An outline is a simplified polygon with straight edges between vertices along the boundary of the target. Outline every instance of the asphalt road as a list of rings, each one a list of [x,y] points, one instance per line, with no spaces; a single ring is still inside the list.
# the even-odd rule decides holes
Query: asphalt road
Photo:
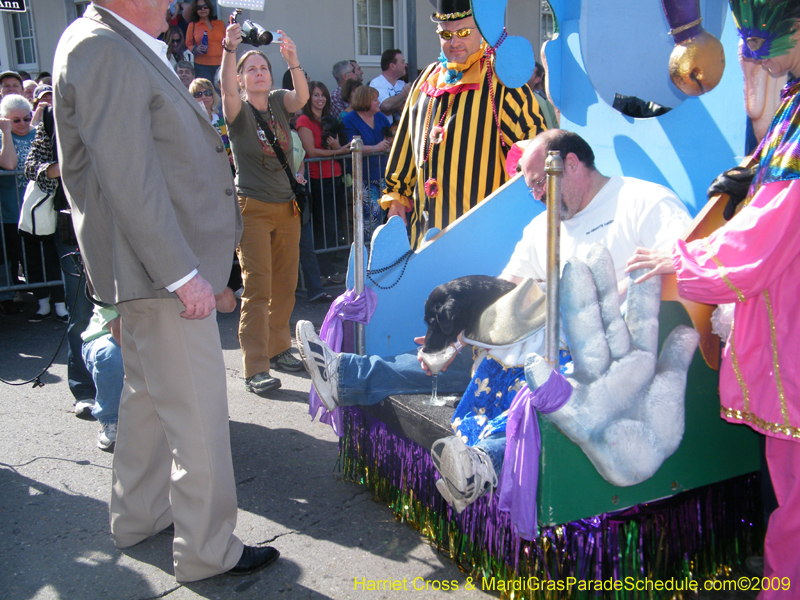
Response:
[[[312,422],[307,413],[308,377],[279,374],[284,387],[267,400],[246,392],[241,375],[241,357],[236,332],[239,311],[218,317],[227,369],[231,438],[240,512],[236,533],[247,544],[272,544],[282,552],[278,563],[248,578],[221,576],[190,584],[178,584],[172,575],[171,536],[162,533],[122,552],[114,548],[109,535],[108,516],[112,455],[96,449],[97,423],[78,419],[71,413],[72,403],[66,380],[66,353],[63,348],[43,380],[44,387],[2,386],[0,405],[0,599],[141,600],[158,598],[271,599],[491,598],[478,588],[468,589],[467,577],[408,526],[396,521],[388,507],[375,502],[366,489],[343,480],[335,471],[337,439],[328,426]],[[30,325],[25,315],[0,317],[0,378],[20,382],[36,374],[52,357],[65,326],[52,320]],[[307,318],[320,327],[327,307],[298,301],[291,322]],[[711,593],[697,597],[710,600],[755,598],[755,594]],[[405,589],[392,590],[376,581],[405,582]],[[455,582],[456,591],[436,591],[444,582]],[[31,314],[36,309],[29,295],[26,307]]]
[[[366,489],[341,479],[334,471],[337,455],[337,439],[328,426],[311,421],[307,412],[308,377],[279,374],[284,387],[267,400],[246,392],[241,375],[241,357],[236,332],[238,312],[218,316],[227,370],[232,448],[240,510],[236,533],[247,544],[271,544],[282,552],[278,563],[248,578],[220,576],[192,584],[179,585],[173,577],[170,535],[160,534],[122,552],[114,548],[109,535],[108,517],[112,456],[96,448],[97,423],[78,419],[71,413],[72,399],[66,382],[66,352],[62,349],[39,388],[2,386],[0,406],[0,599],[129,600],[207,598],[219,599],[324,598],[439,598],[443,593],[430,590],[413,590],[413,583],[457,581],[456,598],[488,598],[483,592],[465,590],[466,576],[409,527],[396,521],[388,507],[376,503]],[[31,325],[25,315],[0,317],[0,378],[20,382],[36,374],[53,355],[65,326],[52,320]],[[406,580],[406,592],[356,589],[356,580]],[[292,320],[311,319],[319,328],[327,307],[298,301]],[[27,309],[36,310],[29,296]]]

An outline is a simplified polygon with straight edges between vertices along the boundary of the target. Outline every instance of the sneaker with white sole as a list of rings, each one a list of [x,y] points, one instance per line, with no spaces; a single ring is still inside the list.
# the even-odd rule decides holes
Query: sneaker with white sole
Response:
[[[102,450],[107,451],[111,451],[115,445],[117,434],[117,422],[110,422],[100,423],[97,446]]]
[[[95,403],[93,399],[91,400],[77,400],[74,405],[74,412],[77,417],[83,419],[89,420],[93,420],[92,411],[94,407]]]
[[[338,370],[340,359],[340,355],[333,351],[316,333],[312,322],[300,320],[296,326],[296,343],[303,363],[311,378],[312,382],[321,401],[330,412],[334,411],[338,405]]]
[[[470,504],[487,493],[491,494],[498,481],[496,472],[487,453],[480,449],[467,446],[459,437],[451,436],[434,442],[431,448],[431,455],[433,462],[441,477],[436,483],[436,487],[445,499],[459,514]]]

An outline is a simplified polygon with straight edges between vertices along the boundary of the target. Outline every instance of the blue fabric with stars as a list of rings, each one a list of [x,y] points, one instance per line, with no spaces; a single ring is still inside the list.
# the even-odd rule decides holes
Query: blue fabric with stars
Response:
[[[524,367],[506,367],[488,354],[479,366],[455,411],[452,423],[453,430],[469,447],[492,434],[505,432],[510,404],[525,381]]]
[[[524,367],[506,367],[489,354],[480,364],[454,413],[451,426],[455,434],[460,437],[469,447],[488,437],[505,432],[507,424],[509,407],[520,388],[526,383],[524,371]],[[562,374],[571,367],[571,356],[568,351],[562,350],[559,355]]]

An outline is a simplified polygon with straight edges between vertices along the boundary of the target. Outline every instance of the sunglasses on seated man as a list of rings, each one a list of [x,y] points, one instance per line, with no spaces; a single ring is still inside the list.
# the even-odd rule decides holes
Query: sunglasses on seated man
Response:
[[[466,38],[470,36],[474,30],[474,28],[463,28],[455,31],[443,30],[436,30],[439,37],[445,40],[451,40],[454,34],[455,35],[462,39]]]

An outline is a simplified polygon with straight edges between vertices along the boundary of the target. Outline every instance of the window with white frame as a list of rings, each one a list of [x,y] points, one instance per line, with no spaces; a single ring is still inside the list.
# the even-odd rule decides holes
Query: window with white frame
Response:
[[[26,70],[36,70],[38,67],[38,59],[37,55],[35,35],[30,7],[29,10],[23,13],[10,13],[9,15],[11,34],[13,42],[13,48],[15,68]]]
[[[548,0],[542,0],[541,5],[541,39],[542,43],[548,40],[553,39],[556,33],[555,19],[553,11]]]
[[[396,0],[354,0],[355,8],[356,52],[358,61],[367,64],[379,64],[381,54],[385,50],[398,47],[398,29],[399,11]]]

